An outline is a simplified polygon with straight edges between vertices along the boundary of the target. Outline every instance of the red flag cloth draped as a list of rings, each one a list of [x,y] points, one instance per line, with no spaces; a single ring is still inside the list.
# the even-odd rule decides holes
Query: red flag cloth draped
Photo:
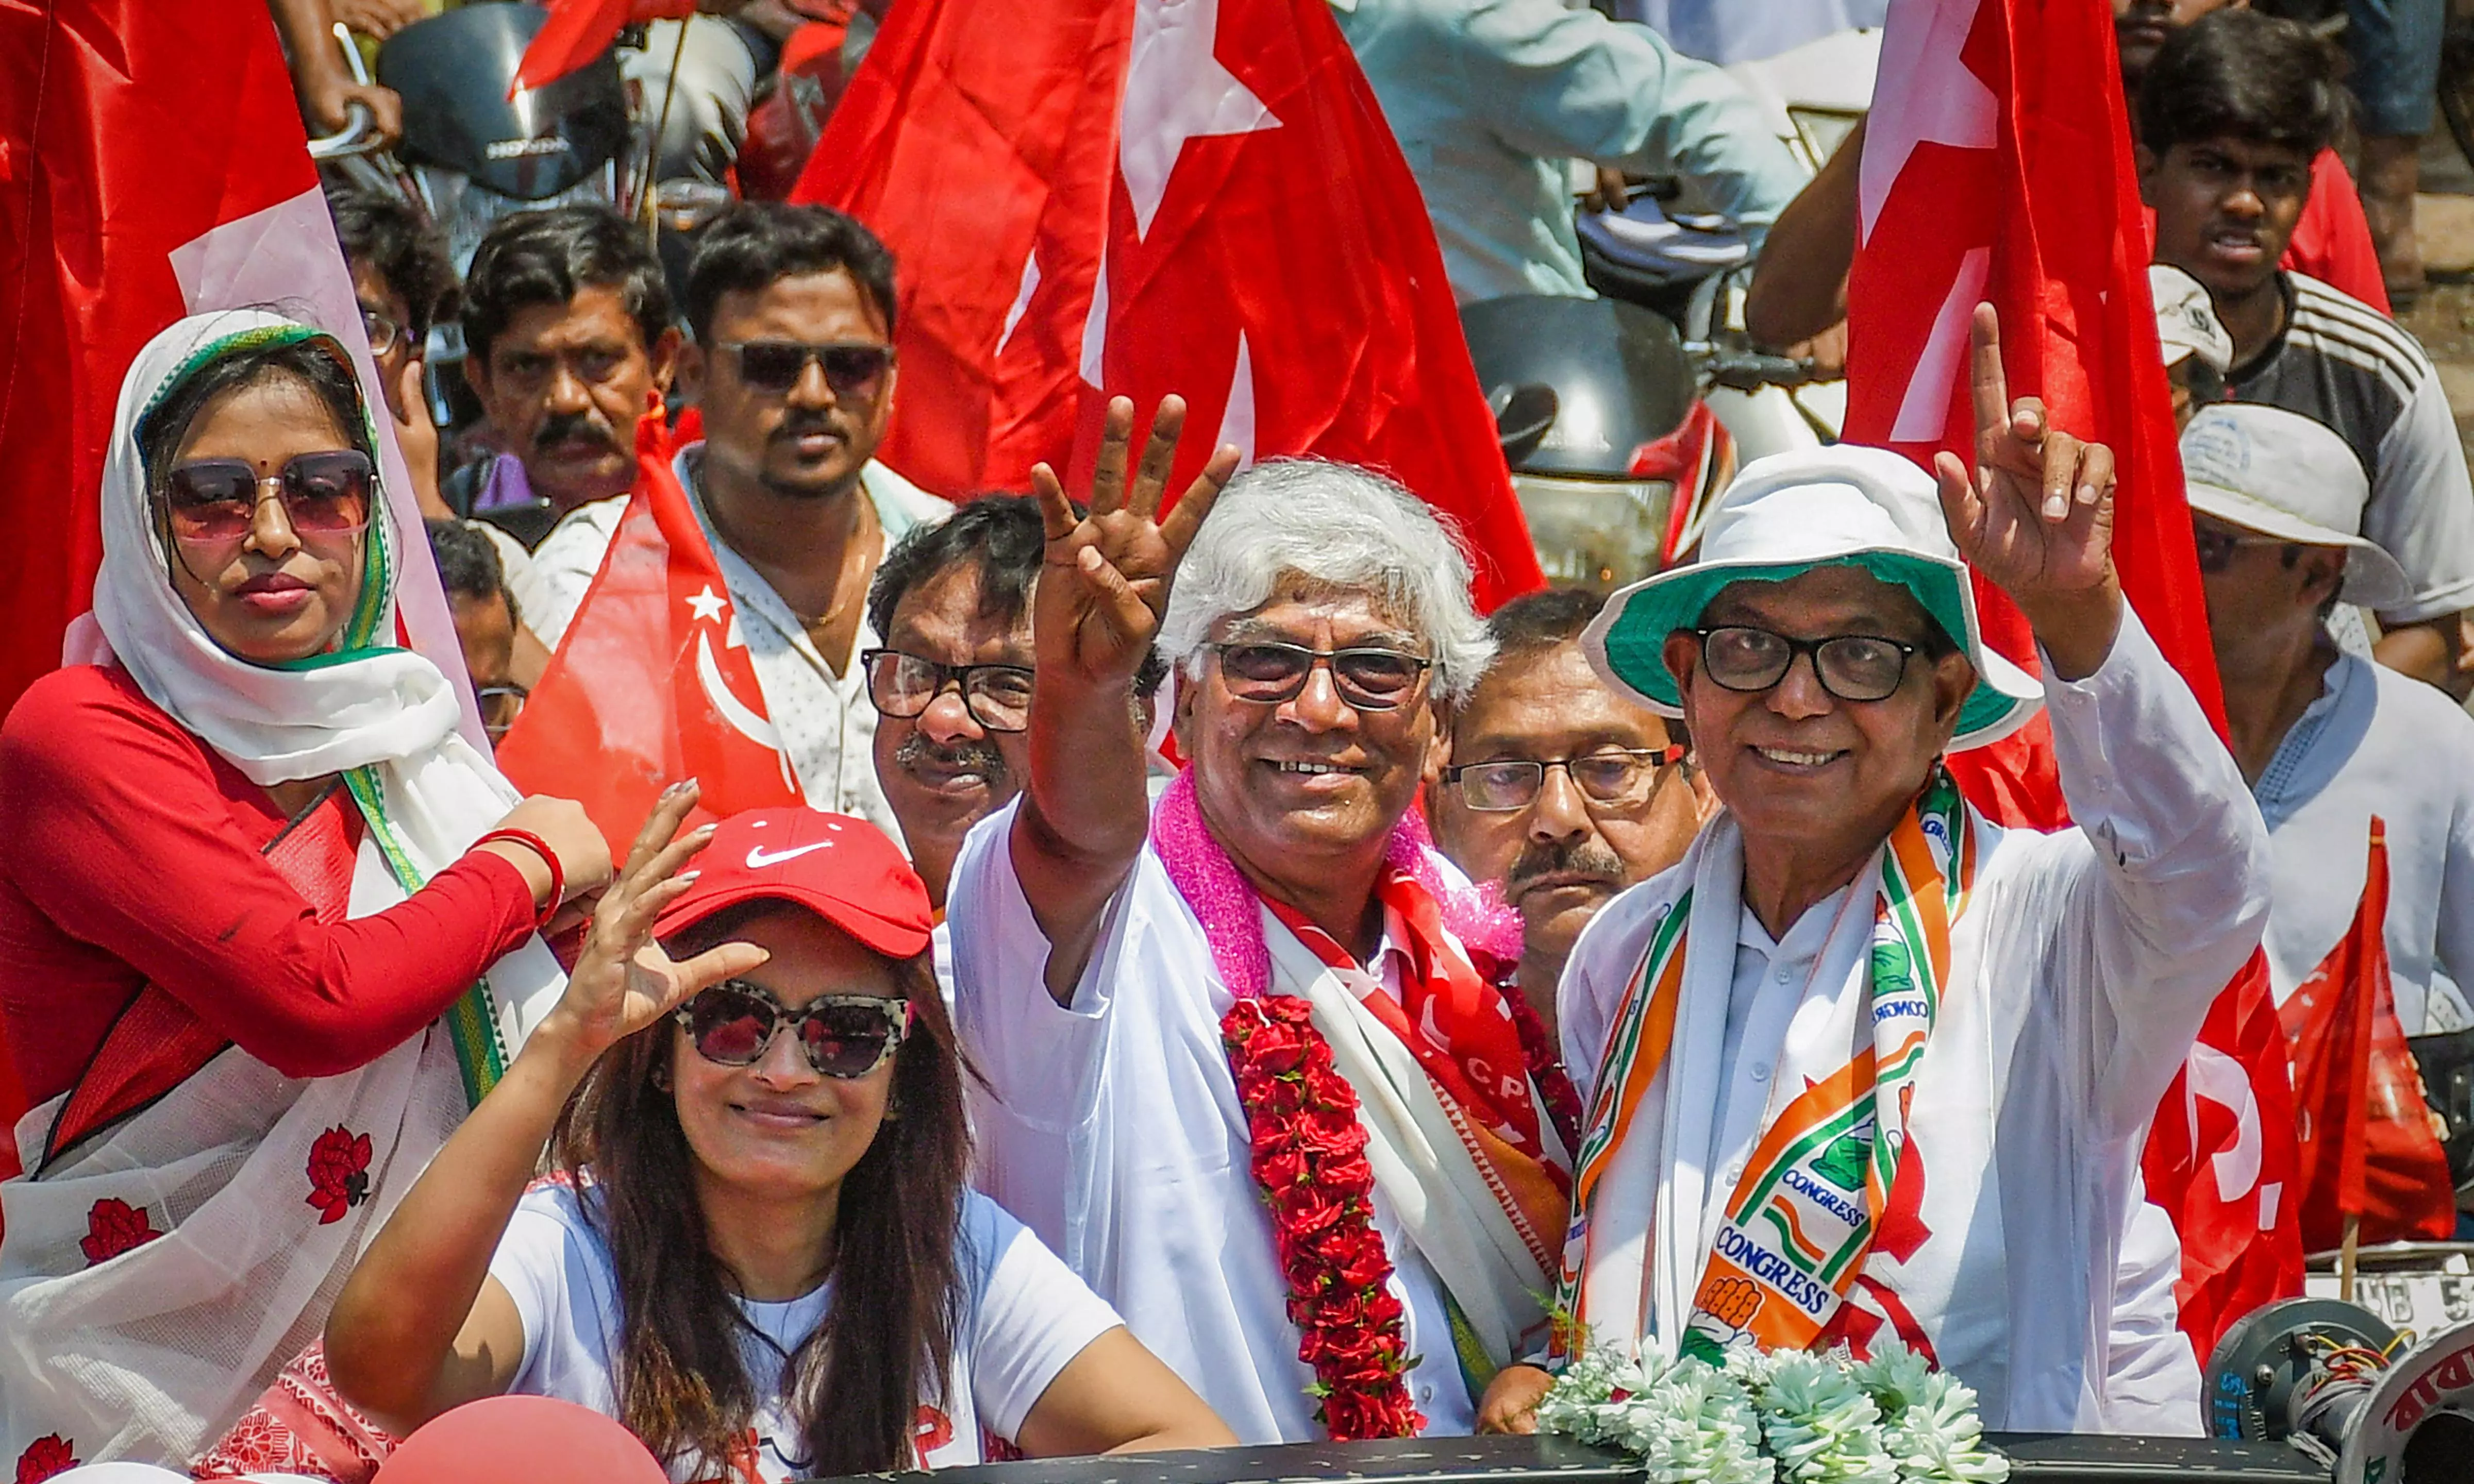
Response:
[[[0,0],[0,467],[9,470],[0,497],[11,534],[0,553],[0,711],[61,659],[64,628],[87,609],[100,553],[98,488],[123,375],[144,342],[186,313],[258,304],[329,329],[351,349],[374,405],[379,395],[348,272],[324,207],[280,50],[264,0]],[[460,679],[462,657],[388,419],[378,418],[382,480],[397,539],[400,621],[406,641]],[[4,1047],[0,1049],[0,1128],[13,1124],[22,1104]],[[485,737],[468,703],[467,734],[478,746]]]
[[[1972,457],[1975,428],[1967,378],[1970,314],[1980,299],[2000,310],[2005,369],[2012,395],[2041,395],[2055,426],[2112,446],[2120,471],[2112,547],[2125,595],[2221,732],[2224,723],[2146,271],[2144,231],[2110,21],[2100,7],[2023,0],[1892,0],[1859,178],[1859,246],[1850,279],[1848,440],[1892,446],[1926,464],[1942,448]],[[2290,1180],[2294,1164],[2289,1075],[2258,956],[2215,1006],[2188,1065],[2161,1106],[2147,1162],[2149,1198],[2173,1215],[2184,1243],[2183,1325],[2202,1356],[2250,1299],[2300,1292],[2300,1249]],[[2044,717],[2009,739],[1951,759],[1972,801],[2004,823],[2052,829],[2068,824]],[[2038,665],[2031,635],[2014,604],[1978,581],[1987,642],[2032,670]]]
[[[1027,487],[1031,463],[1088,468],[1107,395],[1128,394],[1143,410],[1171,391],[1188,399],[1191,428],[1171,489],[1182,489],[1218,441],[1236,443],[1250,460],[1305,453],[1381,467],[1460,523],[1477,556],[1476,598],[1483,609],[1542,584],[1415,181],[1324,0],[1025,0],[999,26],[972,0],[908,0],[894,9],[837,108],[793,198],[847,209],[884,237],[901,263],[899,407],[881,457],[918,484],[949,497]]]
[[[2339,1246],[2345,1215],[2359,1215],[2361,1242],[2448,1238],[2455,1229],[2454,1191],[2442,1142],[2415,1063],[2395,1013],[2384,928],[2390,891],[2384,822],[2374,815],[2369,826],[2369,865],[2364,896],[2347,932],[2280,1008],[2283,1029],[2292,1060],[2301,1165],[2301,1229],[2306,1247],[2316,1252]]]
[[[499,769],[521,789],[577,799],[622,860],[664,787],[692,777],[702,787],[692,823],[750,809],[803,802],[769,720],[726,583],[672,467],[673,443],[656,416],[638,424],[638,480],[611,545],[547,671],[497,750]]]
[[[696,12],[695,0],[544,0],[549,16],[525,48],[508,96],[526,88],[539,88],[587,65],[612,47],[623,28],[630,23],[691,16]]]

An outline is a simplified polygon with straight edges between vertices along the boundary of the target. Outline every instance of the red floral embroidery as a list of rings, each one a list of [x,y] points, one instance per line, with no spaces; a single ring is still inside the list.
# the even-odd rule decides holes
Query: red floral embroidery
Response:
[[[73,1455],[71,1442],[55,1433],[36,1438],[16,1461],[15,1484],[36,1484],[79,1466],[81,1460]]]
[[[153,1227],[147,1210],[115,1198],[99,1199],[89,1210],[89,1233],[79,1243],[90,1266],[99,1264],[164,1234]]]
[[[321,1133],[311,1150],[306,1171],[311,1187],[305,1203],[321,1209],[321,1225],[340,1221],[352,1207],[357,1207],[367,1199],[370,1182],[367,1171],[374,1152],[369,1135],[357,1135],[341,1125]]]
[[[1299,1358],[1315,1369],[1320,1419],[1334,1441],[1414,1436],[1426,1424],[1409,1399],[1402,1304],[1388,1289],[1393,1264],[1370,1220],[1373,1179],[1354,1090],[1335,1069],[1329,1046],[1313,1027],[1306,1001],[1285,996],[1242,999],[1226,1014],[1222,1028],[1241,1101],[1249,1113],[1252,1172],[1273,1212],[1276,1252],[1291,1292],[1287,1313],[1300,1330]]]

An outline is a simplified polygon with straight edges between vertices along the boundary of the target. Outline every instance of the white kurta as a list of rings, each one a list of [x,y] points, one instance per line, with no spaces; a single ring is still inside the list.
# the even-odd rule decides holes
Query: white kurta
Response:
[[[802,622],[755,568],[716,536],[696,482],[703,443],[682,449],[673,467],[717,561],[765,706],[809,805],[866,819],[900,843],[901,829],[875,776],[872,752],[877,718],[855,657],[882,642],[862,613],[850,655],[839,657],[838,671],[816,650]],[[598,569],[625,509],[625,496],[580,507],[562,520],[535,554],[536,576],[552,598],[540,615],[526,614],[537,634],[555,648]],[[872,462],[862,469],[861,482],[882,525],[887,549],[912,528],[943,519],[953,507]]]
[[[974,826],[958,857],[949,892],[959,1046],[986,1082],[965,1079],[983,1190],[1018,1217],[1122,1315],[1132,1333],[1186,1380],[1245,1443],[1318,1441],[1326,1435],[1313,1418],[1312,1369],[1300,1361],[1268,1213],[1249,1165],[1249,1140],[1219,1027],[1233,1003],[1199,922],[1148,842],[1110,905],[1069,1009],[1057,1005],[1043,982],[1049,947],[1016,878],[1009,844],[1014,803]],[[1395,1263],[1393,1290],[1404,1304],[1411,1398],[1438,1436],[1471,1432],[1474,1407],[1457,1363],[1442,1284],[1377,1189],[1373,1221]],[[1266,940],[1288,930],[1264,913]]]
[[[1988,828],[1971,906],[1953,930],[1952,971],[1908,1122],[1917,1148],[1946,1152],[1931,1163],[1923,1214],[1932,1234],[1907,1267],[1936,1273],[1928,1292],[1903,1290],[1944,1364],[1978,1390],[1989,1427],[2092,1430],[2104,1425],[2120,1247],[2134,1212],[2135,1178],[2148,1122],[2215,996],[2256,945],[2268,899],[2266,830],[2230,756],[2135,616],[2127,615],[2110,656],[2090,678],[2045,683],[2061,779],[2077,828],[2050,835]],[[1731,994],[1741,1032],[1700,1078],[1713,1099],[1706,1149],[1686,1148],[1663,1177],[1711,1230],[1760,1129],[1771,1078],[1794,1027],[1828,1016],[1828,1002],[1862,982],[1879,863],[1855,881],[1847,913],[1833,897],[1792,924],[1777,951],[1727,903],[1728,938],[1704,945],[1699,894],[1678,1022],[1678,1056],[1701,993]],[[1689,881],[1692,858],[1611,901],[1576,944],[1558,995],[1564,1055],[1588,1095],[1610,1026],[1654,929]],[[1653,1234],[1596,1211],[1591,1265],[1616,1247],[1649,1259]],[[1694,850],[1741,849],[1733,816],[1720,815]],[[1690,957],[1714,949],[1733,958],[1723,976],[1693,973]],[[1685,1316],[1652,1313],[1649,1329],[1679,1328]],[[1795,972],[1796,948],[1812,955],[1808,970]]]
[[[2409,1037],[2459,1030],[2474,1022],[2459,984],[2474,970],[2474,722],[2442,692],[2363,658],[2342,654],[2326,673],[2321,693],[2289,730],[2253,790],[2270,832],[2273,865],[2272,910],[2264,941],[2275,997],[2282,1004],[2350,928],[2366,881],[2368,820],[2375,813],[2386,823],[2391,895],[2384,925],[2398,1020]]]

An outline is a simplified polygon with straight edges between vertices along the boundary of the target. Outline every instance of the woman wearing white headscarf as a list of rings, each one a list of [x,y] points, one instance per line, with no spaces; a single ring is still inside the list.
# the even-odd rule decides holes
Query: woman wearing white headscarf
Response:
[[[611,874],[602,839],[572,802],[520,797],[459,735],[456,693],[427,658],[395,645],[396,538],[375,472],[376,430],[341,346],[321,330],[244,310],[182,320],[142,349],[124,383],[102,491],[103,559],[82,658],[29,688],[0,730],[0,1002],[9,1046],[35,1108],[15,1129],[16,1177],[0,1185],[0,1473],[37,1478],[76,1461],[129,1459],[186,1466],[313,1337],[362,1243],[556,996],[564,979],[537,930]]]

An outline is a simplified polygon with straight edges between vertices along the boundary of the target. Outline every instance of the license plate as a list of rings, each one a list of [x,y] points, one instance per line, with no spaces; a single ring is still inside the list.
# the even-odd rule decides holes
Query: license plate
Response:
[[[2423,1272],[2357,1274],[2353,1303],[2376,1315],[2395,1328],[2412,1328],[2424,1335],[2474,1317],[2474,1277]],[[2316,1272],[2306,1275],[2305,1291],[2309,1297],[2336,1299],[2339,1295],[2339,1281],[2336,1275]]]

